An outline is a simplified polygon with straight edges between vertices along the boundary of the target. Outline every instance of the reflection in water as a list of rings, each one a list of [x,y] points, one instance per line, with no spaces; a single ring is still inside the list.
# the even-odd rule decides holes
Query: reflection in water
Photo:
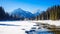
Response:
[[[46,29],[34,29],[36,30],[31,29],[30,31],[25,31],[25,33],[30,34],[53,34],[53,32]]]
[[[43,26],[34,25],[32,26],[38,26],[36,27],[32,27],[30,31],[25,31],[25,33],[30,34],[54,34],[51,30],[41,27]],[[38,27],[38,28],[37,29],[37,27]]]

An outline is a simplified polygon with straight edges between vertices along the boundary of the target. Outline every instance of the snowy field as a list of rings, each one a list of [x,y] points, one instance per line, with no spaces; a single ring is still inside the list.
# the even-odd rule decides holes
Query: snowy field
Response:
[[[26,34],[25,31],[27,30],[28,31],[33,27],[35,26],[32,26],[37,24],[35,23],[47,23],[53,25],[60,26],[60,20],[58,21],[45,20],[44,21],[40,20],[36,21],[4,21],[2,22],[1,20],[0,25],[0,34]]]
[[[34,27],[32,26],[37,24],[33,23],[29,22],[31,21],[8,21],[10,22],[6,21],[4,22],[0,22],[0,34],[27,34],[25,33],[26,29],[27,31],[31,29],[31,27]],[[16,26],[7,25],[10,24],[14,25]],[[2,24],[2,25],[1,26],[1,24]]]

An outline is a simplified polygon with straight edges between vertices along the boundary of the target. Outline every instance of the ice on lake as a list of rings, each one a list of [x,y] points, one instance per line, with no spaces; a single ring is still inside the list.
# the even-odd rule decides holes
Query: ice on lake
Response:
[[[34,21],[32,22],[32,21],[2,21],[0,22],[0,34],[27,34],[27,33],[25,33],[25,31],[30,31],[30,30],[33,30],[31,28],[35,27],[38,28],[38,26],[34,26],[34,25],[38,25],[36,23],[33,23],[33,22],[42,22],[43,23],[43,22],[46,22],[47,23],[48,22],[49,25],[50,23],[48,21]],[[40,29],[40,31],[46,31],[46,29]],[[36,31],[39,31],[39,30],[35,29]],[[60,24],[57,23],[59,26]],[[51,23],[51,24],[54,24],[54,23]],[[50,22],[52,22],[51,20]],[[55,23],[56,26],[56,23]],[[57,22],[57,21],[56,21]]]

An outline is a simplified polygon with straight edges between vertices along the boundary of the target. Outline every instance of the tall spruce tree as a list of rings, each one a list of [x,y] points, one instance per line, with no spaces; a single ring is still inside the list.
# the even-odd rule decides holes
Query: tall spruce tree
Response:
[[[0,9],[0,20],[4,20],[5,14],[5,12],[3,8],[1,6]]]

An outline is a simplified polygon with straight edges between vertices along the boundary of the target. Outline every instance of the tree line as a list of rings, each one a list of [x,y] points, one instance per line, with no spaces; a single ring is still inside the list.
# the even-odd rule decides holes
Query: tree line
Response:
[[[0,21],[7,21],[11,20],[9,21],[18,20],[24,20],[24,18],[17,18],[16,15],[10,15],[9,13],[5,12],[4,8],[2,7],[0,7]]]
[[[35,17],[28,19],[31,20],[34,18],[36,18],[33,20],[60,20],[60,5],[54,5],[56,6],[49,7],[46,11],[42,11],[42,13],[41,13]],[[21,18],[15,15],[9,15],[9,13],[5,12],[4,8],[2,7],[0,7],[0,21],[5,21],[10,20],[14,21],[12,20],[23,20],[27,18],[22,18],[21,16]]]
[[[60,5],[54,5],[56,6],[49,7],[46,11],[42,11],[42,13],[40,15],[36,16],[36,19],[39,20],[59,20],[60,18]]]

